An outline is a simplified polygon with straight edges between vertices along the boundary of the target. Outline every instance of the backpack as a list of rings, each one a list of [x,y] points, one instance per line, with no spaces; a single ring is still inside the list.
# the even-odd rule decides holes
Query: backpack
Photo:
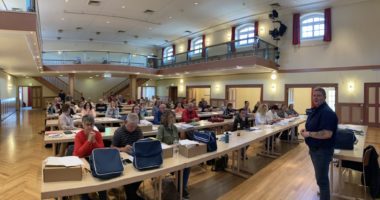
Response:
[[[354,149],[354,143],[355,143],[357,139],[356,138],[353,130],[349,129],[337,129],[336,134],[335,147],[334,147],[335,149],[352,150]]]
[[[215,133],[211,131],[200,131],[198,132],[194,132],[193,135],[193,139],[196,141],[201,142],[207,144],[207,152],[212,152],[217,150],[217,143]]]
[[[89,158],[89,162],[91,170],[93,176],[100,179],[109,179],[120,176],[123,173],[124,169],[122,162],[122,159],[121,159],[119,150],[114,148],[97,148],[92,151],[92,153]]]
[[[157,140],[149,138],[145,138],[147,139],[141,139],[137,141],[133,144],[133,165],[136,169],[141,170],[159,168],[163,162],[161,142]]]
[[[226,154],[218,158],[214,159],[214,162],[212,167],[212,171],[224,171],[228,166],[228,154]]]

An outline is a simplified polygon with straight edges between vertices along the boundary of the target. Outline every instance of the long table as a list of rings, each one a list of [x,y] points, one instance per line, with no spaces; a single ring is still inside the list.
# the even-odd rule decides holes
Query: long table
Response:
[[[105,117],[96,117],[95,120],[95,124],[115,124],[124,122],[123,120],[115,118]],[[45,126],[51,130],[55,130],[58,126],[58,119],[55,119],[51,120],[46,120],[46,124]],[[82,122],[80,118],[76,118],[75,120],[74,118],[74,125],[80,125]]]
[[[219,116],[223,114],[223,111],[218,111],[216,112],[199,112],[198,115],[199,118],[209,118],[215,116]],[[176,120],[178,121],[182,120],[182,115],[178,113],[176,113]],[[153,121],[154,120],[154,116],[148,116],[144,118],[149,121]]]
[[[46,183],[42,182],[41,189],[41,199],[66,196],[105,190],[123,185],[156,177],[164,176],[165,174],[176,171],[181,171],[185,168],[190,167],[231,152],[240,152],[241,149],[250,144],[264,139],[284,130],[291,128],[305,122],[305,118],[298,118],[286,125],[276,126],[262,126],[260,130],[254,131],[239,131],[240,136],[237,136],[237,132],[231,132],[230,141],[228,144],[217,140],[218,148],[216,151],[208,153],[191,158],[186,158],[180,155],[170,158],[165,159],[161,167],[157,169],[142,171],[137,171],[130,163],[125,167],[123,176],[108,180],[100,180],[95,178],[87,172],[81,181],[56,182]],[[237,164],[236,173],[239,173],[239,162],[240,158],[237,158]],[[159,200],[162,195],[158,195]]]
[[[342,181],[342,175],[343,171],[342,166],[342,161],[345,160],[347,161],[362,162],[363,158],[363,152],[365,147],[365,143],[368,127],[368,126],[346,124],[342,125],[339,125],[339,128],[347,128],[355,130],[359,130],[363,131],[363,135],[355,135],[358,141],[354,146],[354,150],[343,150],[335,149],[334,152],[333,158],[337,160],[339,164],[338,175],[338,184],[337,191],[335,194],[333,184],[334,173],[333,166],[333,162],[331,162],[330,167],[330,181],[331,193],[335,196],[343,198],[356,199],[356,198],[349,197],[345,195],[340,194],[340,192]]]

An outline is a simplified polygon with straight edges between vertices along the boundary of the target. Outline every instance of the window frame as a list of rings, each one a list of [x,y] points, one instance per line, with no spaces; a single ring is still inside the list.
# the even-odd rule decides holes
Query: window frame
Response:
[[[191,46],[190,51],[191,51],[190,55],[193,56],[201,55],[203,51],[203,39],[202,37],[198,37],[191,40]],[[201,47],[196,49],[195,48],[195,47]]]
[[[247,24],[243,24],[237,27],[236,26],[235,35],[235,40],[241,40],[241,38],[239,38],[243,35],[246,35],[246,38],[250,38],[249,35],[252,34],[254,38],[255,36],[255,25],[252,23],[245,23]],[[235,47],[237,48],[242,47],[246,47],[251,45],[255,43],[255,39],[249,39],[245,41],[248,43],[244,44],[241,44],[242,41],[235,42]],[[242,34],[242,31],[244,29],[245,29],[248,28],[248,30],[243,32]],[[251,40],[252,40],[252,42],[248,42]],[[252,28],[250,31],[249,28]],[[243,39],[245,39],[244,37]]]
[[[164,49],[163,58],[164,63],[168,63],[173,61],[174,60],[174,56],[176,55],[173,54],[174,48],[173,50],[173,46],[169,46]]]
[[[324,25],[325,20],[325,16],[324,13],[320,12],[312,12],[314,13],[309,13],[305,14],[300,17],[300,38],[301,42],[304,41],[322,41],[324,37],[324,32],[326,27]],[[310,37],[303,37],[304,33],[303,32],[303,28],[307,26],[311,26],[312,27],[311,31],[306,31],[312,33],[312,36]],[[314,36],[316,29],[314,29],[315,27],[315,25],[323,25],[323,29],[318,29],[319,31],[323,31],[321,35],[315,36]],[[314,18],[323,18],[323,20],[316,22],[315,23]],[[312,21],[307,23],[303,23],[304,21],[312,19]]]

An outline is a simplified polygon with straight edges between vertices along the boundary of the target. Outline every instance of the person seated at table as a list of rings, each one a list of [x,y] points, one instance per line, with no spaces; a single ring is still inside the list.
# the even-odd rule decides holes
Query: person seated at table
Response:
[[[62,106],[62,102],[60,98],[61,97],[56,97],[54,101],[54,105],[56,109],[56,113],[59,113],[61,110]]]
[[[108,117],[114,118],[118,118],[120,117],[119,113],[119,109],[118,106],[117,106],[115,101],[111,101],[110,104],[107,109],[105,116]]]
[[[261,101],[257,101],[252,112],[255,113],[256,113],[261,103],[259,102]]]
[[[255,115],[255,125],[264,125],[269,123],[269,121],[266,114],[267,114],[268,110],[268,106],[265,104],[260,104],[260,105]]]
[[[78,105],[80,108],[84,108],[83,107],[86,102],[84,97],[82,96],[80,99],[80,101]]]
[[[194,110],[194,105],[193,103],[189,103],[187,106],[187,107],[182,113],[182,122],[186,122],[187,123],[195,121],[199,121],[199,118],[197,113],[195,109]]]
[[[144,118],[149,115],[147,109],[146,110],[146,105],[145,101],[144,101],[140,103],[140,115]]]
[[[53,114],[58,113],[56,110],[56,109],[55,105],[50,102],[49,101],[47,107],[46,111],[47,109],[47,114]]]
[[[281,108],[277,110],[277,114],[279,118],[288,118],[288,116],[287,112],[286,112],[288,108],[286,104],[283,104],[279,107]]]
[[[59,129],[62,130],[71,130],[76,129],[74,125],[73,120],[71,116],[71,112],[70,105],[68,104],[64,104],[61,109],[62,113],[59,117],[58,124]]]
[[[177,128],[174,124],[176,121],[176,117],[175,113],[170,110],[165,110],[161,117],[161,124],[158,129],[158,132],[156,138],[160,141],[169,145],[171,145],[179,141],[179,133]],[[185,168],[183,174],[183,197],[185,198],[189,198],[189,194],[187,186],[190,172],[190,168]]]
[[[161,104],[159,100],[156,100],[153,107],[152,108],[152,115],[155,116],[159,109],[160,104]]]
[[[85,102],[81,111],[81,115],[83,116],[88,115],[92,116],[94,118],[96,117],[96,113],[94,109],[93,108],[92,104],[88,101],[86,103]]]
[[[209,107],[207,102],[203,97],[200,102],[199,101],[198,106],[201,110],[201,112],[207,112]]]
[[[106,112],[107,110],[107,104],[104,103],[103,99],[99,99],[99,101],[95,106],[95,111],[98,112]]]
[[[138,105],[134,105],[132,108],[131,113],[136,113],[138,115],[139,119],[139,121],[144,119],[144,116],[141,115],[141,109],[139,105],[137,104]]]
[[[247,114],[251,113],[251,111],[249,107],[250,104],[249,101],[245,101],[244,103],[244,107],[243,108],[246,112]]]
[[[126,152],[124,153],[132,154],[133,148],[132,148],[134,143],[139,140],[143,138],[143,134],[141,130],[138,126],[139,119],[137,114],[135,113],[129,113],[125,124],[118,128],[114,133],[114,134],[111,147],[116,148],[121,152]],[[127,199],[138,200],[142,200],[143,198],[141,197],[136,193],[142,181],[137,181],[139,182],[132,183],[124,186],[125,192]]]
[[[239,109],[238,113],[234,120],[232,131],[241,130],[249,128],[250,126],[248,119],[248,116],[245,109],[241,108],[242,109]]]
[[[232,103],[228,103],[226,108],[224,110],[223,115],[226,116],[234,115],[236,111],[237,110],[233,109],[233,105]]]
[[[282,120],[281,119],[277,114],[277,113],[279,109],[277,105],[272,105],[267,113],[266,112],[267,119],[269,122],[267,123],[272,124],[277,122]]]
[[[178,102],[175,108],[175,113],[182,114],[182,113],[184,110],[183,104],[180,102]]]
[[[89,115],[84,115],[82,118],[82,124],[83,130],[79,131],[75,136],[74,145],[74,150],[73,155],[81,158],[90,156],[91,154],[93,149],[99,148],[103,148],[104,146],[102,137],[101,133],[93,129],[95,121],[93,116]],[[104,200],[108,199],[107,198],[107,193],[106,191],[102,191],[100,192],[99,193],[99,199]],[[90,199],[88,195],[89,194],[82,194],[80,199]]]
[[[297,111],[295,110],[294,109],[294,105],[293,104],[289,104],[288,109],[287,111],[286,111],[289,116],[296,117],[299,115]]]
[[[161,117],[164,112],[166,109],[166,104],[161,104],[159,107],[159,109],[154,116],[153,124],[159,125],[161,122]]]

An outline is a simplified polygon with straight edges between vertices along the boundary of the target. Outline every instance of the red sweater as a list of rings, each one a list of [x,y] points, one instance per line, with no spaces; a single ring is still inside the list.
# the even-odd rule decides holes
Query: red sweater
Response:
[[[104,146],[103,139],[102,141],[102,136],[100,132],[95,131],[96,135],[95,136],[95,143],[89,142],[88,139],[83,130],[79,132],[78,132],[75,137],[74,148],[74,152],[73,154],[74,156],[83,157],[89,156],[92,152],[93,149],[99,148],[103,148]]]
[[[187,109],[185,109],[182,113],[182,121],[187,123],[193,121],[191,120],[195,119],[199,120],[199,118],[196,111],[195,110],[191,111],[190,111]]]

